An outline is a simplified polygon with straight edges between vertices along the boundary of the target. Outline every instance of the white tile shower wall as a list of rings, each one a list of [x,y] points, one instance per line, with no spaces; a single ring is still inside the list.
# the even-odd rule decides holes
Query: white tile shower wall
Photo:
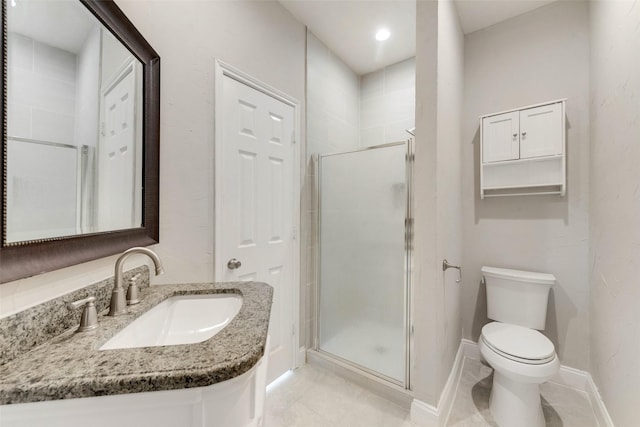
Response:
[[[619,427],[637,426],[640,403],[640,257],[640,170],[637,163],[640,158],[640,54],[640,3],[632,1],[595,1],[590,3],[591,57],[591,114],[590,249],[591,294],[590,303],[591,322],[590,359],[589,369],[606,405],[614,424]]]
[[[9,107],[7,132],[9,136],[38,139],[74,145],[74,125],[76,78],[76,54],[53,47],[16,33],[11,33],[8,39],[8,82],[9,86],[7,91]]]
[[[9,35],[8,92],[9,103],[7,136],[75,145],[75,127],[76,55],[14,32]],[[7,221],[12,231],[7,237],[12,240],[25,240],[42,236],[38,230],[42,231],[42,218],[46,217],[48,226],[62,235],[75,232],[77,220],[74,167],[76,160],[76,151],[68,148],[59,148],[26,142],[14,141],[8,151],[10,162],[7,174],[8,198],[16,203],[8,213]],[[42,173],[56,173],[56,179],[42,180]],[[21,204],[20,197],[31,194],[23,199]]]
[[[310,166],[310,156],[315,153],[324,154],[342,152],[391,142],[404,141],[408,136],[406,129],[414,128],[415,118],[415,58],[408,59],[360,77],[345,64],[312,33],[308,31],[307,50],[307,115],[308,121],[307,136],[308,142],[307,153],[308,163],[306,180],[307,196],[311,195],[316,178]],[[313,319],[313,296],[310,291],[316,286],[317,237],[314,231],[318,212],[311,204],[313,199],[307,202],[309,209],[305,219],[311,223],[310,229],[306,271],[307,283],[304,303],[308,308],[306,321],[308,338],[305,345],[311,346]]]
[[[305,280],[302,293],[301,307],[305,307],[301,326],[304,326],[300,344],[309,348],[313,346],[313,331],[315,319],[315,301],[314,292],[317,282],[317,190],[316,185],[317,171],[312,159],[313,155],[335,153],[359,149],[360,138],[359,121],[359,77],[311,32],[307,30],[307,67],[306,71],[307,85],[307,128],[306,171],[303,192],[303,204],[302,212],[306,213],[303,219],[303,247],[307,252],[301,256],[307,261],[302,265],[303,270],[301,276]]]
[[[90,32],[78,55],[78,75],[76,91],[77,95],[76,112],[76,116],[80,119],[76,121],[75,134],[78,145],[87,145],[93,147],[98,146],[99,98],[100,62],[100,27],[95,26]]]
[[[308,30],[307,35],[307,109],[308,125],[307,129],[308,145],[308,156],[314,153],[326,154],[352,150],[358,148],[360,139],[359,128],[359,76],[354,72],[315,36]]]
[[[414,127],[415,121],[415,58],[408,59],[367,74],[360,77],[360,144],[363,148],[392,142],[405,141],[410,135],[405,131]]]
[[[219,58],[298,99],[304,112],[305,27],[276,2],[173,2],[155,1],[143,2],[122,0],[118,5],[161,57],[161,111],[160,244],[154,247],[163,259],[166,274],[151,279],[152,283],[213,281],[214,244],[213,227],[213,155],[214,130],[211,125],[214,115],[214,58]],[[0,317],[31,306],[112,275],[114,257],[110,257],[6,284],[0,285]],[[141,265],[145,258],[134,258],[126,267]],[[299,126],[305,128],[303,115]]]
[[[589,303],[588,265],[589,107],[589,58],[588,3],[581,1],[555,3],[465,36],[465,105],[463,127],[462,173],[464,250],[463,259],[464,285],[462,289],[462,314],[464,337],[477,341],[482,326],[487,322],[485,288],[481,284],[480,268],[485,265],[553,273],[557,279],[549,300],[546,334],[554,343],[562,364],[583,370],[588,369]],[[566,196],[531,196],[494,198],[481,200],[479,194],[479,115],[567,97],[567,116],[568,188]]]

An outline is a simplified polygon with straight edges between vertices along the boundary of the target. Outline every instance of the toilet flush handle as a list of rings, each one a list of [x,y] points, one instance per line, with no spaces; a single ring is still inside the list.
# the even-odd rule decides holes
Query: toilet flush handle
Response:
[[[459,274],[457,275],[459,276],[457,280],[456,279],[456,283],[460,283],[461,281],[461,266],[454,265],[449,263],[446,258],[445,260],[444,258],[442,265],[443,272],[450,268],[452,268],[457,269]]]

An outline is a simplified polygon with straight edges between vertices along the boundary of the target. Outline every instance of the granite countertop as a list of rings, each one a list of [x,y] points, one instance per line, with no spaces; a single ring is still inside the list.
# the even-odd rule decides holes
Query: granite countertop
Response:
[[[99,327],[93,331],[78,333],[73,328],[23,354],[0,367],[0,404],[8,404],[188,388],[207,386],[239,376],[252,368],[263,355],[266,343],[273,290],[268,284],[254,282],[165,285],[154,286],[141,290],[141,304],[129,307],[129,314],[116,317],[104,316],[106,310],[99,314]],[[171,296],[204,293],[235,293],[243,295],[243,303],[238,314],[226,327],[209,340],[194,344],[99,351],[99,347],[139,316]]]

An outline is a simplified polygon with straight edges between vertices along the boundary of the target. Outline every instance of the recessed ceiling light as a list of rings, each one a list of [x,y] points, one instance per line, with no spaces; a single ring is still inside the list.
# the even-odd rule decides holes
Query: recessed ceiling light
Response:
[[[376,40],[381,41],[387,40],[390,36],[390,31],[387,29],[383,28],[378,30],[375,36]]]

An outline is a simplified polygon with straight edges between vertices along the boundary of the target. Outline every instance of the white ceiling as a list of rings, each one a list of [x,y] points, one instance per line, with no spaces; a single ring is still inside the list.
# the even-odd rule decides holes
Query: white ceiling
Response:
[[[415,56],[415,0],[278,0],[286,8],[315,35],[335,52],[356,74],[365,74],[396,62]],[[381,42],[374,40],[375,32],[382,27],[388,28],[392,34],[388,40]]]
[[[416,35],[415,0],[279,0],[280,3],[321,40],[358,74],[365,74],[410,57],[415,56],[415,45]],[[467,34],[530,11],[557,0],[454,0],[463,31]],[[391,37],[383,42],[376,41],[374,37],[376,30],[381,27],[387,27],[391,32]]]
[[[468,34],[530,11],[555,1],[557,0],[454,0],[460,21],[464,34]]]

